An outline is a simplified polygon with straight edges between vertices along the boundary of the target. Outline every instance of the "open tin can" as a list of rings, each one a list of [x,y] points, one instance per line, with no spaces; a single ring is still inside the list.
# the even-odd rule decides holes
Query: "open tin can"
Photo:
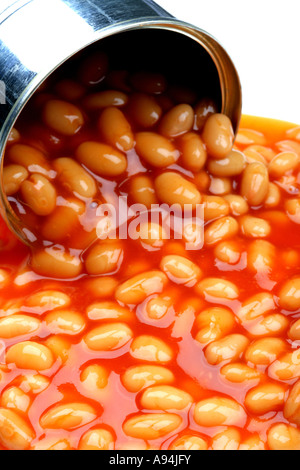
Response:
[[[1,174],[3,167],[3,155],[7,139],[12,128],[21,111],[34,93],[50,75],[74,56],[96,46],[101,40],[101,47],[109,50],[111,55],[119,66],[135,63],[141,68],[145,67],[149,62],[163,68],[176,76],[176,80],[196,89],[203,89],[203,94],[213,97],[221,112],[229,116],[236,133],[241,113],[241,89],[238,74],[229,56],[217,40],[204,31],[174,18],[151,0],[39,0],[18,0],[4,2],[0,16],[0,146]],[[4,193],[1,188],[0,193],[3,216],[7,222],[21,238],[17,220]]]

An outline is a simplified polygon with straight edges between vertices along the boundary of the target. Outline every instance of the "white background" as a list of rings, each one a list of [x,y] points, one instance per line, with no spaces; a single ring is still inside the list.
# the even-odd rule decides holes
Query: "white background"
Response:
[[[230,55],[238,71],[242,83],[243,99],[243,113],[280,119],[300,124],[300,0],[154,0],[161,6],[177,18],[193,24],[210,33],[220,42]]]

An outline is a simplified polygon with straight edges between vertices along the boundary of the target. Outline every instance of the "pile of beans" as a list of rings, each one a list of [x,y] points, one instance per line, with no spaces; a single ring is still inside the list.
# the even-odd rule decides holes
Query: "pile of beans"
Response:
[[[272,124],[262,132],[249,128],[240,129],[233,147],[234,135],[230,120],[218,110],[213,100],[171,83],[158,72],[111,70],[107,56],[100,51],[87,58],[78,68],[77,74],[53,79],[35,94],[11,133],[5,156],[3,176],[4,187],[10,203],[24,227],[24,234],[32,245],[31,251],[12,237],[1,221],[0,308],[0,449],[64,449],[270,450],[300,450],[300,440],[300,128],[291,126],[287,131],[272,131]],[[167,238],[162,224],[146,223],[140,227],[138,239],[98,240],[96,230],[96,209],[106,202],[117,206],[120,196],[128,196],[128,204],[143,204],[149,210],[156,204],[202,206],[204,211],[204,233],[203,246],[188,250],[185,242],[193,243],[196,227],[184,231],[182,240]]]

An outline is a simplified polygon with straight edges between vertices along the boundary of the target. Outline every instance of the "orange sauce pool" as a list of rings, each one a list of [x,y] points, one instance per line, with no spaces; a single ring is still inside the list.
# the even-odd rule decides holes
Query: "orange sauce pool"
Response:
[[[221,197],[227,208],[223,216],[236,220],[238,228],[233,235],[208,242],[204,235],[204,247],[188,252],[183,240],[166,240],[154,248],[137,240],[121,240],[122,256],[112,271],[90,272],[86,260],[95,234],[84,227],[66,235],[59,242],[77,255],[83,267],[70,279],[45,273],[33,260],[35,255],[13,237],[1,221],[0,231],[0,449],[179,449],[300,449],[300,410],[297,402],[300,373],[300,327],[296,325],[300,318],[300,230],[299,186],[300,132],[294,125],[278,121],[244,116],[234,147],[245,155],[245,166],[257,161],[252,155],[259,153],[262,164],[270,168],[270,161],[280,153],[292,153],[298,164],[281,176],[270,176],[270,182],[278,188],[276,202],[248,205],[246,213],[236,214],[230,206],[228,195],[240,195],[243,173],[225,178],[210,175],[206,163],[196,174],[181,166],[181,160],[163,169],[152,166],[131,149],[127,153],[128,167],[124,176],[99,176],[100,189],[95,199],[103,203],[101,190],[117,195],[130,194],[130,179],[141,173],[155,179],[167,169],[183,175],[204,195]],[[37,120],[20,120],[18,140],[9,144],[8,159],[13,145],[28,145],[42,152],[50,164],[54,159],[72,155],[83,141],[100,139],[89,114],[83,111],[86,127],[73,135],[62,137]],[[125,302],[124,283],[136,276],[154,272],[165,272],[162,284],[155,277],[136,302]],[[179,256],[199,267],[201,271],[185,283],[161,264],[167,256]],[[25,223],[32,223],[35,233],[44,228],[44,216],[34,214],[18,193],[12,196],[21,217],[25,207]],[[266,233],[258,235],[254,226],[246,227],[243,215],[266,221]],[[42,93],[33,106],[42,106],[54,97],[54,90]],[[56,183],[60,198],[69,198],[67,187]],[[215,221],[206,219],[204,206],[205,231]],[[149,313],[156,298],[163,303]],[[149,367],[156,367],[154,375],[149,380]],[[223,256],[235,256],[235,261],[224,261]],[[219,319],[213,308],[224,309]],[[140,128],[130,121],[135,135]],[[247,309],[248,302],[254,302],[251,312]],[[223,242],[232,242],[229,252]],[[172,143],[178,147],[178,139],[171,138]],[[231,283],[222,288],[219,281]],[[82,98],[73,100],[78,107]],[[214,279],[208,287],[204,282]]]

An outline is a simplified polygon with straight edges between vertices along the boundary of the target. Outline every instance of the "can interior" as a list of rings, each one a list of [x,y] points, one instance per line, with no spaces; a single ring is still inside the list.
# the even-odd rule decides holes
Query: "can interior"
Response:
[[[164,74],[170,85],[182,86],[196,92],[199,99],[208,97],[214,100],[221,112],[222,102],[220,80],[217,69],[209,53],[195,40],[183,34],[167,29],[145,28],[128,30],[102,39],[82,50],[62,65],[55,73],[56,80],[58,75],[72,76],[78,66],[81,58],[94,51],[99,50],[106,52],[109,58],[110,69],[117,70],[127,70],[132,72],[141,71],[150,71]]]
[[[145,27],[128,30],[105,37],[79,51],[60,66],[42,82],[41,87],[47,86],[51,87],[52,81],[58,80],[62,77],[67,78],[75,78],[82,59],[95,51],[101,51],[106,52],[109,58],[109,69],[114,70],[126,70],[130,72],[143,71],[155,72],[164,74],[169,85],[181,86],[195,92],[198,100],[205,97],[213,99],[220,112],[222,108],[222,98],[220,80],[217,69],[209,53],[194,39],[184,34],[160,27]],[[5,194],[2,193],[3,206],[5,207],[4,216],[11,227],[20,238],[25,239],[20,231],[19,221]],[[31,109],[25,105],[25,111],[21,119],[26,118]],[[101,83],[91,88],[94,90],[101,89]]]

